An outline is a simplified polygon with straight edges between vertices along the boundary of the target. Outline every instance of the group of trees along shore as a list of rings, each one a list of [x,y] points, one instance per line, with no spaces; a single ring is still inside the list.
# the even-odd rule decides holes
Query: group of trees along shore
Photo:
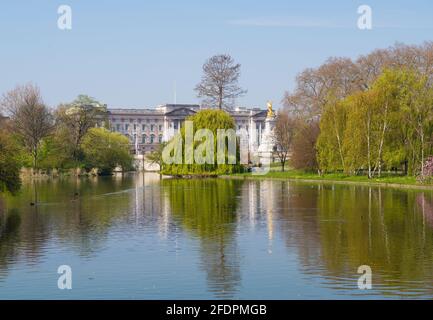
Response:
[[[2,113],[7,115],[0,118],[0,191],[16,192],[20,185],[19,175],[22,167],[32,168],[36,170],[64,169],[81,168],[88,171],[93,168],[98,168],[100,174],[109,173],[117,166],[131,167],[132,159],[129,148],[129,140],[123,135],[109,131],[104,126],[108,125],[106,106],[88,96],[80,95],[72,102],[60,105],[52,111],[44,102],[39,89],[36,85],[29,83],[5,93],[1,100]]]
[[[290,153],[290,164],[297,169],[317,170],[321,174],[329,172],[343,172],[350,175],[364,174],[371,178],[383,175],[384,171],[398,171],[402,174],[416,176],[421,179],[432,177],[431,158],[433,151],[433,42],[427,42],[421,45],[410,45],[398,44],[387,49],[379,49],[353,60],[346,58],[331,58],[319,67],[306,69],[297,76],[295,90],[284,95],[284,108],[278,115],[276,138]],[[295,124],[296,130],[292,131],[293,139],[287,140],[287,133],[281,133],[279,128],[289,121]]]

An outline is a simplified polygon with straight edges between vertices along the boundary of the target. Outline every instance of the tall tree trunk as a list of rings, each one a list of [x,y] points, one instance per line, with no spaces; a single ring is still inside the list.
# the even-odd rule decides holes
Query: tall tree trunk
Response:
[[[371,179],[372,177],[371,157],[370,134],[370,115],[368,115],[367,124],[367,149],[368,167],[368,178]]]
[[[387,125],[388,105],[388,101],[385,106],[385,111],[383,124],[382,133],[379,145],[378,156],[377,164],[378,170],[378,174],[379,178],[381,176],[382,166],[382,157],[383,147],[385,136],[385,134],[387,129]]]
[[[222,102],[223,96],[222,91],[223,93],[222,87],[219,87],[219,97],[218,106],[219,110],[222,110]]]
[[[38,155],[37,146],[33,151],[33,169],[36,170],[37,168],[37,159]]]
[[[408,174],[408,162],[407,158],[404,162],[404,175],[407,176]]]
[[[335,105],[334,107],[334,126],[337,142],[339,151],[340,159],[343,169],[344,172],[345,170],[345,163],[343,154],[342,149],[341,141],[340,136],[338,130],[338,128],[336,118],[336,114]]]
[[[424,177],[424,131],[422,127],[421,127],[420,131],[421,147],[421,176]]]

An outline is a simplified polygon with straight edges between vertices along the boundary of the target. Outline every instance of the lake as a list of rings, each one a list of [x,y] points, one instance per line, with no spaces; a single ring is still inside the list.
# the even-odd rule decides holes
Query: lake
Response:
[[[147,173],[111,177],[47,179],[24,183],[21,193],[14,197],[4,195],[0,200],[0,299],[312,299],[433,298],[433,192],[379,187],[263,180],[195,179],[160,179],[158,174]],[[56,284],[60,275],[56,272],[61,265],[69,265],[72,271],[72,290],[60,290]],[[363,264],[372,268],[372,290],[358,289],[358,268]],[[36,198],[38,203],[35,207],[30,205]]]

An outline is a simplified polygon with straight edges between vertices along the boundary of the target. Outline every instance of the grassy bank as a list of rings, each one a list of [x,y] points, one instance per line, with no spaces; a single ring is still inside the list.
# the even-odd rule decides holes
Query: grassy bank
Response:
[[[279,171],[271,171],[263,175],[258,175],[250,173],[235,174],[222,176],[228,178],[263,179],[292,180],[322,182],[345,183],[349,184],[372,185],[380,185],[394,187],[408,187],[424,189],[433,189],[433,185],[427,185],[418,183],[415,177],[386,173],[382,177],[370,179],[366,176],[351,176],[339,173],[327,174],[321,176],[316,173],[311,173],[293,170],[283,172]]]

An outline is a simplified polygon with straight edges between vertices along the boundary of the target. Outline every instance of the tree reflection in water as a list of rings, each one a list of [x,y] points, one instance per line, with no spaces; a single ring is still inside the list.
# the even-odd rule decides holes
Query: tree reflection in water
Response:
[[[188,231],[198,237],[202,259],[202,267],[206,272],[210,289],[218,297],[228,298],[235,293],[241,280],[239,255],[235,237],[236,225],[236,212],[241,183],[237,181],[210,179],[199,180],[195,179],[182,180],[176,179],[165,179],[163,183],[164,191],[168,196],[173,217],[177,221]]]

